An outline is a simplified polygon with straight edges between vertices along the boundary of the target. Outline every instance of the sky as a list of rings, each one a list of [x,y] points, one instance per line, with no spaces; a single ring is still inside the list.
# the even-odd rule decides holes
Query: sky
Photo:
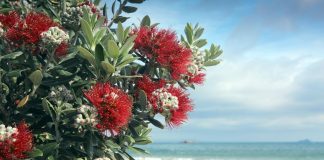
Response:
[[[149,0],[138,6],[138,11],[132,14],[128,24],[132,23],[139,24],[140,19],[145,15],[149,15],[152,21],[160,23],[159,27],[175,30],[179,35],[183,33],[184,26],[187,22],[198,23],[205,28],[204,38],[208,40],[209,44],[214,43],[219,44],[225,53],[220,57],[222,61],[220,65],[208,69],[205,84],[190,92],[195,105],[195,110],[190,114],[188,122],[177,128],[161,130],[155,127],[151,138],[156,142],[178,142],[184,140],[190,140],[198,142],[258,142],[273,141],[277,142],[296,141],[304,139],[309,139],[313,141],[324,141],[324,0],[251,0],[247,1],[237,0]]]

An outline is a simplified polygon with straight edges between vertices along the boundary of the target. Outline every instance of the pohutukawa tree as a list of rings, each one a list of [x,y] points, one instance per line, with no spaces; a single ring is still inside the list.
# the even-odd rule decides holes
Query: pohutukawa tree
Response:
[[[134,7],[145,0],[115,0],[110,8],[99,0],[90,1],[76,0],[1,0],[0,19],[0,160],[35,159],[59,160],[68,159],[96,159],[127,160],[132,158],[130,151],[144,153],[148,153],[138,146],[152,143],[149,135],[153,126],[160,128],[166,127],[171,128],[178,127],[187,120],[189,112],[193,111],[193,103],[186,90],[204,83],[205,67],[219,64],[217,58],[222,52],[217,45],[212,44],[210,48],[203,47],[207,44],[205,39],[200,38],[204,29],[196,25],[187,24],[185,28],[185,35],[179,39],[174,31],[167,29],[161,29],[157,23],[152,24],[148,15],[142,21],[131,26],[122,25],[129,18],[122,15],[130,15],[138,9]],[[165,118],[165,122],[160,122],[161,118],[156,119],[157,115]]]

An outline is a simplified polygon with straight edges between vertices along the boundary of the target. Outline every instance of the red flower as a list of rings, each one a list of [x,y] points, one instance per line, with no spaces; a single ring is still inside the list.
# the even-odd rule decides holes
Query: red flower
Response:
[[[11,12],[7,15],[0,15],[0,22],[4,24],[7,27],[6,38],[17,46],[24,44],[29,44],[36,45],[36,47],[41,39],[41,33],[42,33],[48,30],[49,28],[59,26],[59,24],[55,23],[52,19],[45,14],[36,12],[32,12],[27,14],[25,19],[20,19],[18,14],[15,12]],[[57,48],[55,52],[58,57],[62,57],[62,56],[66,55],[68,48],[68,44],[66,43],[61,43]],[[30,48],[36,48],[34,47],[27,47]]]
[[[154,92],[156,89],[163,88],[166,84],[167,83],[163,80],[161,80],[154,82],[146,75],[137,82],[138,88],[146,92],[147,96],[150,97],[153,91]]]
[[[203,84],[203,83],[205,79],[205,73],[198,73],[198,74],[193,76],[189,76],[188,81],[190,84]]]
[[[31,132],[29,130],[26,124],[23,122],[24,123],[20,123],[17,127],[17,132],[12,135],[11,138],[9,138],[3,141],[0,141],[0,159],[11,160],[21,159],[25,159],[28,158],[26,154],[26,152],[28,152],[32,151],[33,145],[33,136]]]
[[[38,43],[38,42],[41,38],[41,33],[47,31],[50,27],[54,27],[59,25],[58,24],[54,22],[51,18],[44,14],[42,13],[32,12],[28,14],[27,15],[23,25],[20,25],[20,28],[17,28],[22,30],[22,38],[23,38],[25,43],[29,43],[33,44]]]
[[[134,48],[136,49],[143,55],[150,59],[156,60],[161,66],[169,69],[173,79],[178,80],[180,79],[182,75],[187,73],[187,66],[189,63],[192,55],[191,50],[186,48],[179,43],[176,36],[175,32],[168,30],[159,30],[155,28],[142,27],[138,30],[133,31],[138,34],[136,40],[135,38],[135,43]]]
[[[55,53],[57,57],[62,57],[66,55],[68,50],[68,44],[67,43],[63,43],[59,45],[56,50]]]
[[[100,117],[98,118],[100,122],[97,126],[98,129],[102,131],[109,130],[118,133],[121,129],[123,127],[127,124],[130,118],[131,114],[132,105],[132,101],[128,95],[124,92],[116,87],[112,87],[109,83],[97,83],[88,91],[84,92],[85,96],[97,109],[98,113]]]
[[[46,15],[42,13],[32,12],[27,14],[25,19],[21,19],[19,18],[20,16],[15,12],[11,12],[7,15],[0,15],[0,22],[4,24],[7,28],[6,38],[12,42],[19,44],[25,43],[26,44],[37,44],[41,37],[41,33],[48,30],[51,27],[58,26],[58,24],[54,22],[51,18]]]
[[[0,14],[0,21],[2,25],[6,28],[8,28],[12,27],[18,23],[20,19],[20,17],[17,12],[13,11],[11,13],[10,11],[8,15]]]
[[[143,90],[146,94],[148,98],[149,103],[148,107],[152,107],[153,111],[156,113],[160,113],[166,117],[166,121],[168,122],[169,126],[178,126],[187,120],[187,113],[193,110],[192,103],[187,94],[182,89],[172,86],[166,86],[165,80],[161,80],[154,82],[147,76],[145,76],[140,80],[139,80],[137,84],[139,89]]]

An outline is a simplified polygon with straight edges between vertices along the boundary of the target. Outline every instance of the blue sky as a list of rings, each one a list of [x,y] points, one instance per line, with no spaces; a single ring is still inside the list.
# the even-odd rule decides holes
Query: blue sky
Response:
[[[237,0],[148,0],[143,4],[138,6],[139,10],[135,14],[129,15],[133,18],[128,23],[139,24],[139,19],[148,14],[154,22],[159,22],[161,28],[170,28],[183,35],[183,28],[187,22],[195,23],[199,22],[205,29],[204,38],[211,42],[221,45],[225,53],[221,56],[222,62],[219,66],[208,69],[206,85],[197,88],[191,95],[195,103],[195,111],[190,114],[190,120],[180,128],[161,130],[155,128],[152,137],[155,142],[176,142],[187,139],[195,141],[211,142],[258,141],[296,141],[307,138],[316,141],[324,141],[324,24],[324,0],[251,0],[247,1]]]

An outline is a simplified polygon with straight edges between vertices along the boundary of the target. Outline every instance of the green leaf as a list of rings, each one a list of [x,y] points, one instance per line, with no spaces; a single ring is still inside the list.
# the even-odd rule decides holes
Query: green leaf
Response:
[[[212,44],[209,52],[210,53],[208,57],[210,59],[214,59],[221,55],[223,52],[220,48],[220,46],[215,46],[217,45]]]
[[[92,13],[91,17],[90,21],[91,20],[89,24],[92,28],[94,28],[97,20],[97,14],[93,14]]]
[[[152,143],[152,142],[149,138],[145,137],[139,137],[141,138],[136,138],[136,140],[135,138],[136,144],[141,145],[146,145]]]
[[[150,153],[145,150],[137,147],[128,146],[129,147],[127,148],[133,152],[143,154],[148,154]]]
[[[109,40],[108,43],[108,52],[111,56],[112,58],[117,59],[119,56],[119,47],[117,45],[115,41],[111,40]]]
[[[125,136],[124,139],[124,141],[128,142],[128,144],[132,144],[136,142],[135,141],[131,136]]]
[[[117,16],[114,20],[114,23],[119,23],[119,22],[123,23],[124,22],[131,17],[118,16],[118,18]]]
[[[148,103],[147,102],[147,97],[146,93],[142,90],[140,90],[139,93],[139,104],[141,105],[142,109],[145,109]]]
[[[6,13],[11,11],[15,9],[12,8],[1,8],[0,11],[0,13]]]
[[[50,118],[54,118],[54,114],[52,112],[51,107],[53,109],[52,103],[51,105],[50,102],[45,98],[43,98],[42,101],[42,106],[46,113],[47,113],[52,117]]]
[[[162,123],[155,119],[151,117],[148,118],[148,119],[150,123],[151,123],[155,126],[161,129],[164,129],[164,125]]]
[[[117,149],[122,148],[120,146],[111,140],[107,140],[106,142],[105,140],[105,144],[110,147],[113,148]]]
[[[82,32],[83,32],[86,39],[88,43],[89,44],[93,44],[94,38],[92,32],[92,30],[89,23],[82,18],[80,21],[81,25]]]
[[[146,0],[126,0],[130,3],[142,3]]]
[[[138,59],[137,57],[132,57],[130,54],[128,58],[127,58],[117,65],[119,69],[120,69],[132,62]]]
[[[216,45],[214,44],[212,44],[209,51],[212,53],[215,53],[217,49]]]
[[[200,28],[195,32],[194,37],[196,39],[200,38],[204,31],[204,28]]]
[[[116,34],[119,42],[122,43],[123,43],[124,39],[124,30],[122,25],[119,21],[117,28]]]
[[[111,7],[111,11],[114,15],[115,12],[115,10],[116,2],[118,1],[114,0],[114,2],[113,2]]]
[[[56,12],[52,5],[46,4],[45,7],[50,10],[53,15],[57,18],[59,17],[58,13]]]
[[[46,159],[49,160],[55,160],[54,156],[50,156]]]
[[[137,11],[137,8],[135,7],[130,6],[126,6],[122,8],[123,11],[127,13],[132,13]]]
[[[192,28],[190,24],[187,24],[186,28],[185,26],[185,31],[186,37],[188,41],[189,44],[192,44],[193,40],[193,32]]]
[[[18,57],[24,53],[20,51],[17,52],[15,52],[1,56],[0,57],[0,61],[3,59],[14,59]]]
[[[102,17],[107,17],[107,4],[105,3],[103,7],[103,14],[104,16]]]
[[[91,45],[95,45],[99,43],[105,35],[106,31],[106,29],[104,28],[100,29],[95,35],[94,40],[94,44]]]
[[[83,19],[87,22],[88,22],[89,26],[91,26],[90,22],[91,24],[91,19],[89,13],[89,12],[86,8],[82,8],[82,15],[83,13],[82,18]]]
[[[88,62],[94,66],[95,66],[96,63],[95,58],[89,51],[81,46],[78,46],[77,49],[79,51],[79,55],[83,58],[87,60]]]
[[[100,16],[102,17],[98,17],[100,18],[96,21],[95,28],[98,28],[103,27],[104,24],[106,20],[106,17],[104,16]]]
[[[45,79],[42,81],[42,85],[46,86],[50,86],[51,88],[51,86],[64,84],[69,82],[75,78],[75,73],[74,75],[63,77],[55,78],[51,78]]]
[[[73,73],[63,70],[57,70],[57,73],[61,76],[69,76],[73,75]]]
[[[199,39],[199,40],[194,42],[194,45],[198,47],[199,48],[200,48],[206,45],[207,44],[207,40],[205,39]]]
[[[206,62],[205,61],[204,66],[214,66],[219,64],[221,62],[217,60],[210,60]]]
[[[101,65],[106,72],[106,73],[111,74],[115,72],[115,67],[111,64],[109,62],[103,61],[102,60]]]
[[[43,156],[43,152],[42,151],[38,149],[34,149],[33,151],[28,153],[28,157],[31,158],[42,157]]]
[[[39,86],[41,84],[43,77],[42,72],[39,70],[37,70],[35,71],[29,75],[29,78],[31,81],[35,86]]]
[[[153,28],[159,25],[161,23],[155,23],[151,25],[151,28]]]
[[[147,15],[142,19],[141,24],[142,28],[144,26],[150,26],[151,22],[150,17]]]
[[[134,45],[134,41],[136,37],[134,34],[133,36],[129,37],[126,41],[124,45],[121,47],[120,52],[122,56],[126,56],[133,47]]]
[[[19,70],[15,70],[8,72],[6,76],[11,77],[18,77],[22,76],[22,72],[24,72],[28,70],[29,69],[21,69],[23,70],[17,69]]]
[[[105,59],[105,55],[104,50],[101,44],[97,44],[99,45],[96,45],[95,52],[95,56],[96,62],[98,66],[100,65],[101,61],[104,61]]]
[[[101,0],[94,0],[93,4],[97,6],[99,5]]]
[[[0,81],[0,90],[1,94],[7,96],[9,94],[10,90],[8,86],[4,83],[1,83]]]
[[[149,135],[150,132],[151,134],[152,128],[146,128],[144,129],[143,130],[141,134],[142,137],[145,137]]]
[[[129,35],[129,31],[130,33],[131,27],[130,26],[126,27],[126,29],[124,31],[124,41]]]

